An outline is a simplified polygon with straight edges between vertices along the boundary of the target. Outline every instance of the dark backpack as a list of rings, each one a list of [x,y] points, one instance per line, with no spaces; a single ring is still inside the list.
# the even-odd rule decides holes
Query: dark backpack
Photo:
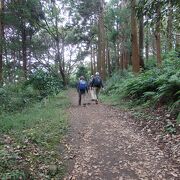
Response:
[[[80,80],[79,83],[79,90],[86,90],[87,86],[87,85],[86,81],[82,80]]]
[[[94,78],[93,86],[94,85],[96,87],[101,87],[101,78],[98,76]]]

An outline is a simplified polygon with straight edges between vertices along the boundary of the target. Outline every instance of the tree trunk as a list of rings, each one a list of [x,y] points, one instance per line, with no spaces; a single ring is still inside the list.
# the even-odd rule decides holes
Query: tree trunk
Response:
[[[146,61],[148,61],[149,57],[149,35],[150,35],[149,31],[149,27],[147,27],[146,37],[145,44],[145,49]]]
[[[123,66],[123,61],[124,61],[123,57],[124,59],[123,52],[122,50],[120,57],[120,67],[122,72],[124,68]]]
[[[98,52],[97,56],[98,54],[97,61],[97,70],[101,75],[101,61],[102,57],[101,59],[102,55],[102,51],[101,40],[102,36],[101,38],[100,24],[100,18],[99,16],[98,25]]]
[[[160,29],[160,15],[161,17],[160,8],[160,4],[158,4],[157,11],[157,16],[158,20],[157,18],[156,29],[155,35],[156,43],[157,57],[157,65],[160,66],[161,64],[161,44]]]
[[[0,85],[4,84],[3,83],[3,46],[4,32],[3,20],[2,16],[3,18],[4,4],[4,0],[0,0]]]
[[[26,29],[24,28],[26,28],[24,24],[23,23],[21,28],[22,42],[22,54],[23,68],[24,78],[27,79],[27,44],[26,39],[27,41],[26,36],[27,38],[26,33]]]
[[[66,85],[67,85],[65,73],[63,66],[61,57],[60,52],[60,40],[58,26],[58,19],[57,12],[55,16],[55,21],[56,35],[55,39],[56,43],[57,54],[57,58],[55,62],[56,63],[58,64],[58,68],[60,72],[62,79],[64,88]],[[53,1],[54,8],[56,6],[55,1]]]
[[[107,78],[106,77],[106,72],[105,55],[106,55],[105,52],[106,45],[105,41],[106,41],[105,35],[104,18],[104,0],[100,0],[99,15],[99,24],[98,28],[99,28],[98,38],[99,36],[98,41],[98,55],[99,53],[98,58],[98,72],[100,69],[100,73],[103,79]]]
[[[153,35],[152,42],[152,50],[153,58],[156,58],[156,53],[157,55],[156,50],[156,43],[155,32],[153,30],[152,34],[153,33],[152,37]]]
[[[59,62],[58,66],[60,73],[60,74],[62,78],[64,88],[67,84],[66,81],[66,77],[62,67],[62,63],[60,57],[60,50],[59,43],[59,39],[57,36],[56,41],[56,47],[57,51],[56,58],[57,56],[56,62]]]
[[[131,34],[132,40],[131,38],[132,44],[132,69],[134,73],[138,73],[140,70],[140,64],[139,51],[138,44],[137,29],[137,24],[136,17],[135,8],[136,2],[137,1],[133,0],[131,2]]]
[[[173,9],[171,0],[169,2],[169,11],[168,15],[167,28],[167,43],[168,51],[171,51],[172,50],[173,38],[172,31],[173,33],[173,23],[172,25],[173,21]]]
[[[175,49],[177,53],[178,51],[178,57],[180,57],[180,34],[176,33],[176,40]]]
[[[124,67],[127,71],[128,67],[128,51],[126,49],[125,54],[125,56]]]
[[[91,55],[90,60],[91,58],[91,75],[95,74],[94,73],[94,69],[93,66],[94,68],[93,63],[93,45],[91,43],[90,47],[91,53],[90,57]]]
[[[143,56],[144,42],[144,27],[143,18],[144,20],[143,16],[142,14],[139,20],[139,47],[140,61],[140,65],[144,70],[144,61]]]
[[[64,43],[64,38],[63,36],[62,43],[62,64],[63,68],[62,68],[65,73],[65,60],[64,55],[65,51],[64,48],[65,44],[64,46],[65,41]]]
[[[106,39],[106,65],[108,76],[109,78],[111,75],[111,68],[110,57],[109,48],[108,39]],[[107,38],[107,33],[106,36]]]

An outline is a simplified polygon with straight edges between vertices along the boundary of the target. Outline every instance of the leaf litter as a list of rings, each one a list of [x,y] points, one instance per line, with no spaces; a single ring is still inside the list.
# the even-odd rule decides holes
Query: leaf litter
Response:
[[[77,96],[71,91],[72,103],[72,107],[68,110],[70,114],[70,124],[69,133],[66,142],[69,152],[67,153],[69,157],[69,162],[67,162],[68,170],[67,175],[63,178],[66,180],[92,179],[115,180],[149,179],[160,180],[164,179],[171,180],[176,180],[180,179],[179,149],[180,135],[160,135],[163,131],[162,126],[156,127],[156,134],[154,129],[151,129],[152,122],[146,120],[146,124],[141,121],[134,118],[132,112],[118,109],[110,106],[104,105],[101,103],[97,105],[93,103],[83,107],[77,105]],[[169,143],[172,151],[167,153],[166,151]],[[165,117],[169,118],[169,115]]]

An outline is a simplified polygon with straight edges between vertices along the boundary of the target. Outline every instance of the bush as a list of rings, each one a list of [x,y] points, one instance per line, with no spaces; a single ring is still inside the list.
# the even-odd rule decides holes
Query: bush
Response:
[[[124,98],[129,98],[134,101],[132,102],[137,105],[147,104],[156,106],[157,105],[167,105],[171,112],[177,115],[180,104],[180,62],[176,54],[171,52],[171,53],[166,55],[166,59],[163,60],[163,64],[161,68],[156,67],[141,73],[137,77],[129,73],[125,75],[114,74],[112,78],[107,81],[107,87],[106,94],[118,94]]]
[[[41,96],[44,97],[46,97],[48,95],[57,94],[63,87],[62,82],[58,76],[59,75],[57,75],[53,73],[49,73],[42,71],[44,70],[40,70],[36,72],[35,72],[26,83],[26,85],[32,84],[30,85],[32,85],[34,89],[39,91]]]
[[[30,77],[30,79],[24,82],[11,85],[7,85],[3,87],[0,88],[0,114],[4,111],[8,112],[12,112],[20,110],[29,105],[33,102],[38,101],[49,95],[57,94],[62,88],[62,83],[58,77],[58,76],[51,73],[48,73],[41,70],[40,70],[36,72]]]

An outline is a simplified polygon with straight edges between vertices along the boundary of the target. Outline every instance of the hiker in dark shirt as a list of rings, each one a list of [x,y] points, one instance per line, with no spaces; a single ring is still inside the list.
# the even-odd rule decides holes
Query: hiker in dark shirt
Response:
[[[77,90],[79,98],[79,105],[81,105],[83,103],[84,106],[86,106],[86,91],[88,94],[88,87],[87,83],[84,78],[85,77],[81,76],[77,84]]]
[[[95,99],[97,105],[98,103],[99,95],[101,87],[102,88],[104,88],[101,77],[100,78],[99,72],[96,72],[91,84],[91,89],[92,87],[95,93]]]

